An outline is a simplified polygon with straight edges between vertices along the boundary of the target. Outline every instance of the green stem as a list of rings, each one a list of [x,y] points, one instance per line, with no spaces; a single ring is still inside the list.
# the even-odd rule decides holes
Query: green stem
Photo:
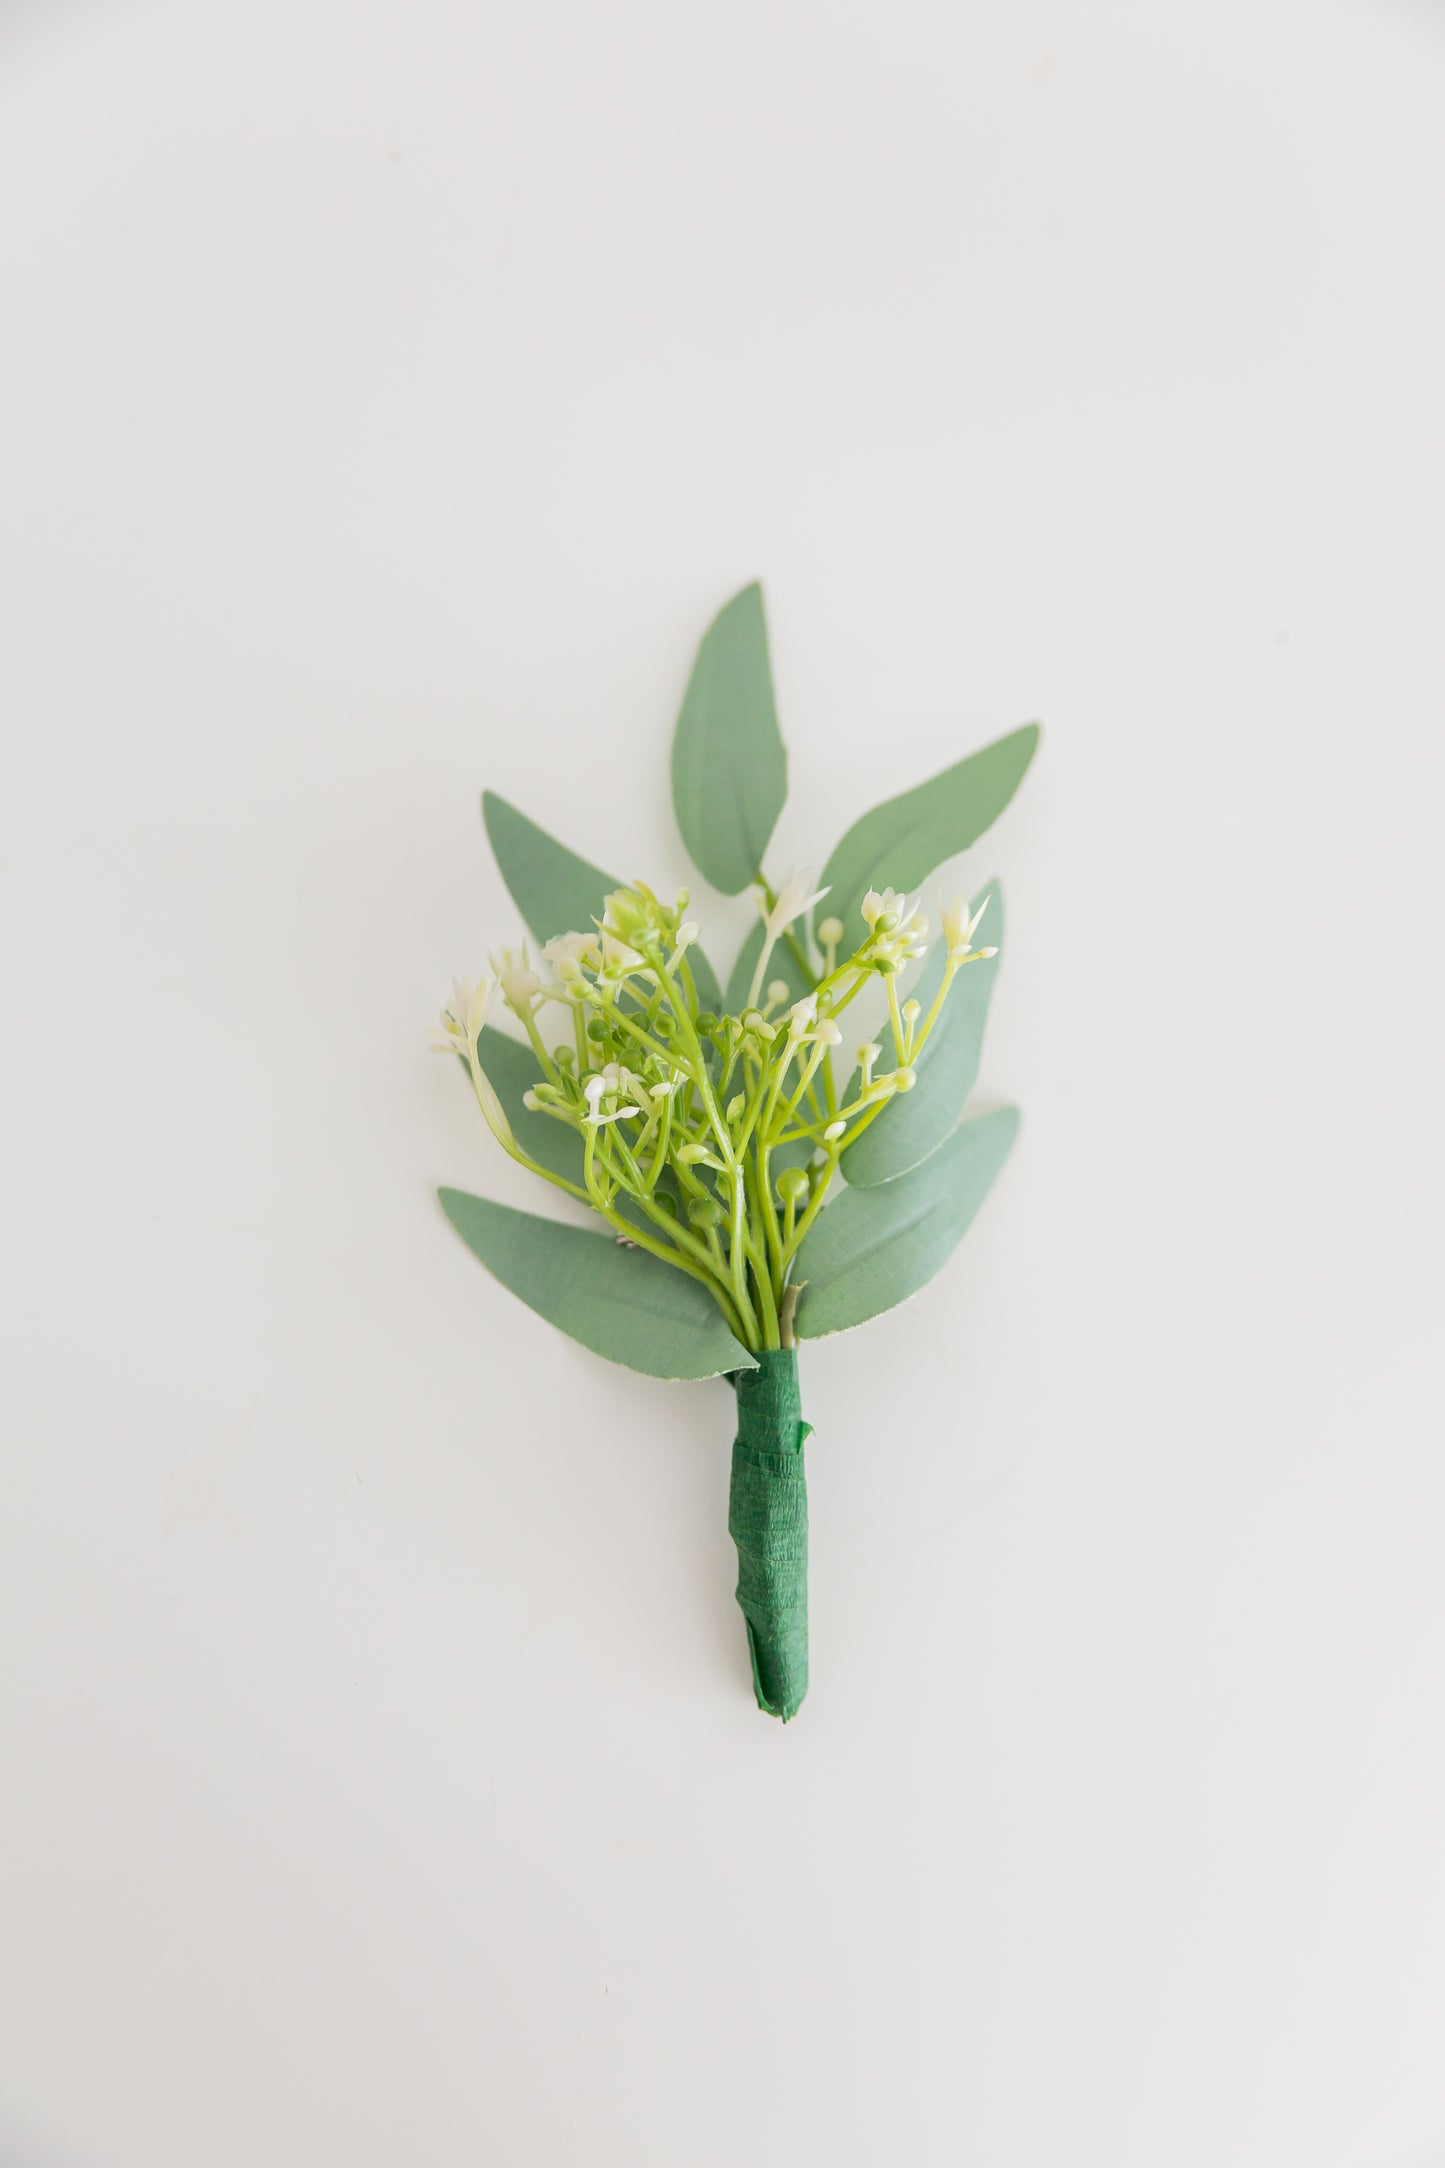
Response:
[[[809,1427],[801,1420],[796,1351],[788,1347],[762,1350],[756,1368],[734,1375],[738,1426],[733,1448],[729,1508],[729,1531],[737,1548],[739,1564],[737,1599],[745,1618],[758,1707],[786,1722],[796,1714],[806,1694],[808,1682],[807,1561],[807,1503],[803,1448]]]

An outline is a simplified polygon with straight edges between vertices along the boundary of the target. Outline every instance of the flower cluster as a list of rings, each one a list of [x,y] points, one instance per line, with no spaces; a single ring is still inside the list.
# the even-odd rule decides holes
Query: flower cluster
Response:
[[[931,1006],[898,999],[898,976],[927,951],[930,930],[916,898],[871,890],[861,905],[867,937],[842,960],[843,923],[827,917],[816,926],[820,966],[795,926],[827,892],[801,874],[760,894],[763,936],[748,998],[737,1015],[705,1008],[688,957],[699,936],[683,890],[669,906],[641,883],[608,895],[600,920],[546,942],[535,965],[526,946],[491,956],[492,973],[476,986],[457,980],[434,1043],[465,1058],[486,1120],[511,1155],[588,1205],[622,1237],[704,1282],[742,1343],[755,1349],[790,1344],[794,1260],[846,1150],[916,1079],[915,1066],[960,967],[996,951],[971,947],[981,917],[962,898],[940,907],[946,961]],[[526,1031],[538,1069],[526,1109],[574,1130],[581,1146],[574,1179],[543,1166],[521,1147],[481,1059],[482,1029],[498,993]],[[879,1039],[858,1046],[852,1071],[839,1080],[833,1055],[845,1037],[840,1018],[865,988],[881,981],[888,1001],[891,1064]],[[767,972],[780,939],[814,988],[790,1003],[788,982]],[[539,1020],[550,1005],[568,1013],[568,1028],[549,1045]]]

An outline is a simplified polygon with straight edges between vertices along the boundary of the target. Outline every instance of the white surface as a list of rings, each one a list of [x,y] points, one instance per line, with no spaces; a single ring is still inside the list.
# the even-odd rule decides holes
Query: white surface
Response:
[[[1445,2160],[1445,1477],[1440,1448],[1440,688],[1445,30],[1429,6],[834,6],[40,5],[0,19],[6,934],[8,1003],[0,1870],[0,2157],[7,2168],[561,2167],[1432,2168]],[[517,927],[479,828],[485,781],[623,873],[684,875],[664,787],[666,739],[708,613],[755,571],[767,580],[794,783],[774,861],[821,857],[861,806],[1035,714],[1048,736],[1025,793],[963,870],[1006,878],[1012,938],[984,1078],[1027,1109],[1022,1150],[952,1270],[892,1324],[810,1351],[814,1691],[786,1734],[751,1708],[725,1523],[727,1394],[634,1380],[566,1345],[492,1284],[440,1219],[438,1180],[534,1202],[422,1035],[447,979]],[[719,952],[747,912],[703,898]]]

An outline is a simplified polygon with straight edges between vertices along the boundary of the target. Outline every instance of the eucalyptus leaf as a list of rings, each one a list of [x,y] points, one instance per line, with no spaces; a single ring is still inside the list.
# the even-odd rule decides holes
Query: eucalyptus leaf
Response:
[[[707,880],[723,893],[735,894],[759,877],[764,853],[787,794],[787,759],[776,716],[761,588],[755,583],[742,590],[722,610],[704,635],[680,710],[672,750],[672,792],[678,824],[689,853]]]
[[[438,1192],[447,1215],[470,1248],[502,1283],[544,1318],[594,1352],[653,1377],[681,1380],[709,1377],[756,1367],[754,1359],[734,1338],[716,1305],[698,1282],[642,1250],[631,1248],[609,1237],[565,1226],[448,1187]]]
[[[484,791],[482,804],[485,826],[499,869],[525,924],[540,944],[569,931],[588,931],[601,916],[606,896],[622,885],[616,878],[575,854],[495,792]]]
[[[920,885],[942,862],[968,848],[1006,808],[1029,765],[1039,739],[1039,725],[1029,724],[978,751],[909,791],[873,808],[851,827],[835,849],[820,879],[831,890],[819,911],[841,917],[845,929],[844,954],[862,938],[861,902],[868,889],[890,886],[902,892]]]
[[[588,931],[602,915],[606,896],[623,885],[618,879],[575,854],[495,792],[483,791],[484,823],[499,869],[526,926],[540,944],[569,931]],[[722,998],[716,974],[696,944],[687,953],[701,1007],[715,1009]]]
[[[840,1169],[851,1186],[873,1186],[894,1180],[935,1152],[956,1129],[977,1078],[990,998],[1000,958],[993,956],[965,964],[958,971],[931,1033],[915,1060],[916,1082],[912,1090],[896,1096],[843,1154]],[[941,984],[947,951],[941,940],[935,943],[913,992],[926,1015]],[[994,881],[972,901],[989,900],[976,938],[985,945],[1002,947],[1002,895]]]
[[[795,1329],[800,1337],[816,1338],[851,1328],[906,1301],[931,1279],[951,1254],[974,1217],[1013,1144],[1019,1124],[1018,1109],[1009,1108],[963,1123],[945,1145],[908,1173],[874,1188],[848,1187],[826,1205],[799,1251],[795,1276],[802,1284]]]

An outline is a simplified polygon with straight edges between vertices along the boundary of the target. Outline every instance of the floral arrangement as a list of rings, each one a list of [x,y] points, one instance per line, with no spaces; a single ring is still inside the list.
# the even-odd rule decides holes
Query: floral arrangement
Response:
[[[504,948],[478,982],[456,980],[434,1043],[462,1058],[489,1129],[509,1156],[590,1211],[599,1231],[537,1217],[450,1188],[440,1191],[446,1213],[478,1258],[533,1309],[595,1352],[660,1378],[728,1377],[738,1404],[729,1507],[757,1704],[786,1722],[808,1689],[807,1512],[797,1345],[873,1319],[914,1294],[949,1257],[989,1189],[1017,1134],[1013,1108],[966,1120],[1002,933],[998,886],[941,904],[936,937],[912,888],[977,839],[1010,801],[1037,746],[1037,725],[1018,730],[861,816],[833,851],[816,886],[806,874],[770,883],[762,862],[785,797],[787,760],[776,717],[761,592],[754,584],[725,606],[704,637],[679,714],[672,754],[673,797],[681,834],[703,877],[726,895],[754,887],[760,915],[723,988],[705,954],[686,890],[666,903],[639,881],[627,886],[582,860],[493,793],[483,794],[484,820],[502,875],[539,950]],[[523,1031],[520,1039],[491,1022],[498,998]],[[876,1023],[849,1046],[850,1028],[872,1002]]]

